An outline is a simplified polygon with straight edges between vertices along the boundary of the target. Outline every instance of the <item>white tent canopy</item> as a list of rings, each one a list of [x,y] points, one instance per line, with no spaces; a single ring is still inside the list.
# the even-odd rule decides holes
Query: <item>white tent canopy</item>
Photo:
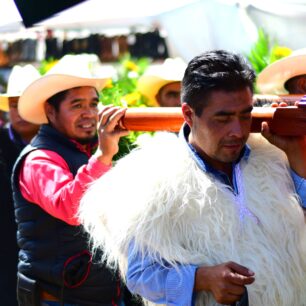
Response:
[[[35,25],[51,28],[62,28],[67,29],[72,28],[76,29],[82,27],[104,27],[130,25],[148,23],[150,18],[198,1],[199,0],[145,0],[132,0],[128,1],[116,0],[109,1],[99,0],[88,0],[55,15]],[[21,22],[22,20],[13,0],[0,0],[0,31],[3,32],[19,30],[24,28]],[[20,26],[16,27],[17,23]]]
[[[42,28],[80,30],[84,29],[101,30],[120,29],[124,27],[145,26],[157,26],[166,32],[171,56],[180,56],[187,60],[205,50],[220,48],[246,53],[250,48],[257,38],[257,31],[259,27],[264,28],[271,38],[280,44],[295,49],[306,47],[303,40],[306,30],[305,16],[306,12],[306,0],[189,0],[113,0],[109,1],[99,0],[88,0],[36,25],[32,30]],[[21,19],[13,0],[0,0],[0,42],[3,35],[28,31],[22,26]]]

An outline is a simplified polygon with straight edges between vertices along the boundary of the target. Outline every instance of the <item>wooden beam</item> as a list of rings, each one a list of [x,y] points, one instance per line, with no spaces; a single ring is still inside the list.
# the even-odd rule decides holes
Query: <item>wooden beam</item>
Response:
[[[269,107],[254,107],[252,114],[252,123],[251,132],[260,132],[261,126],[261,122],[266,121],[268,122],[273,132],[279,135],[290,136],[306,135],[306,107],[305,103],[299,103],[299,106],[279,107],[275,108]],[[178,132],[184,121],[180,107],[148,107],[144,108],[129,108],[126,113],[120,125],[132,131],[163,131]]]

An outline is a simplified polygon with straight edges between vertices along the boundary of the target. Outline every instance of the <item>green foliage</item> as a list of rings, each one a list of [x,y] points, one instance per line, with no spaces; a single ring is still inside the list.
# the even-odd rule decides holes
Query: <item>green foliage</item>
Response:
[[[137,84],[139,77],[143,74],[150,63],[149,58],[132,59],[130,55],[128,54],[121,58],[116,68],[117,72],[117,76],[113,78],[111,82],[100,92],[100,101],[105,105],[112,104],[116,106],[129,107],[147,107],[146,100],[137,89]],[[119,153],[114,157],[114,161],[119,159],[136,147],[135,141],[137,140],[138,136],[145,132],[135,132],[131,131],[129,135],[120,139],[119,146]]]
[[[105,105],[112,104],[117,106],[132,107],[143,107],[147,106],[144,98],[137,89],[137,83],[139,78],[144,72],[148,66],[150,62],[148,58],[132,59],[128,54],[121,58],[119,62],[116,66],[117,74],[107,86],[101,91],[100,96],[100,101]]]
[[[258,29],[258,38],[256,42],[251,49],[249,54],[246,56],[248,59],[257,75],[266,67],[276,61],[291,54],[292,50],[288,48],[283,46],[279,46],[276,42],[271,40],[269,36],[263,29]],[[258,92],[255,84],[255,93]]]
[[[275,42],[271,40],[269,36],[263,29],[258,29],[258,38],[247,57],[256,73],[259,74],[265,67],[269,65],[275,61],[287,56],[291,54],[292,50],[286,47],[280,46]]]
[[[55,58],[50,57],[50,58],[44,60],[40,62],[40,64],[38,68],[38,72],[39,71],[41,75],[43,75],[59,61],[54,59]]]
[[[251,49],[249,55],[247,55],[247,57],[256,73],[258,73],[264,69],[268,64],[269,59],[270,55],[270,46],[269,48],[270,41],[268,35],[261,29],[259,29],[258,34],[258,38],[255,44],[254,45]]]

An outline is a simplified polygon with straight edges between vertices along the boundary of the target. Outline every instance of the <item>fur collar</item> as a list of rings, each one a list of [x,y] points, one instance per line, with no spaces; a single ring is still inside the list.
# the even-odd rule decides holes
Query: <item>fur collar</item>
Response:
[[[306,305],[306,293],[305,289],[306,275],[306,241],[304,217],[296,196],[284,153],[258,135],[252,135],[249,140],[252,151],[248,161],[241,161],[242,175],[245,191],[245,204],[259,220],[259,225],[251,217],[240,223],[234,195],[226,186],[200,170],[183,143],[171,134],[159,134],[123,159],[110,171],[93,184],[82,201],[80,215],[97,246],[103,246],[108,264],[118,264],[124,276],[127,268],[127,252],[130,241],[134,238],[137,251],[147,251],[157,262],[162,258],[175,267],[176,263],[202,265],[213,265],[232,260],[248,267],[256,273],[256,282],[249,287],[250,305],[267,305],[271,306]],[[197,305],[217,305],[210,294],[197,294]]]

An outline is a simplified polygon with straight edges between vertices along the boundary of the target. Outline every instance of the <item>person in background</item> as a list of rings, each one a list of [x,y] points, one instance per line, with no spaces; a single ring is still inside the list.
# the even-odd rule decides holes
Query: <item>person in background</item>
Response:
[[[0,128],[4,127],[8,122],[8,120],[7,115],[5,111],[0,110]]]
[[[180,58],[173,59],[167,58],[164,63],[159,65],[157,64],[150,67],[147,70],[138,80],[138,89],[148,100],[148,104],[153,106],[170,107],[176,107],[180,106],[180,102],[181,82],[186,65]]]
[[[295,50],[288,56],[276,61],[269,65],[259,73],[257,80],[257,86],[259,93],[264,94],[274,94],[278,95],[289,94],[295,94],[299,95],[302,94],[306,94],[306,48],[303,49]]]
[[[105,85],[109,78],[93,77],[89,68],[93,66],[88,57],[81,55],[68,55],[63,58],[43,76],[29,85],[20,98],[18,108],[21,115],[27,121],[41,125],[38,134],[20,155],[14,167],[12,179],[16,219],[18,227],[18,244],[20,248],[19,257],[17,290],[19,306],[54,305],[92,306],[137,305],[137,302],[131,301],[131,296],[120,280],[120,275],[100,262],[101,250],[91,253],[87,235],[84,231],[76,215],[80,198],[90,183],[111,169],[113,155],[117,153],[119,138],[129,133],[119,128],[118,123],[124,114],[126,109],[109,106],[103,108],[99,115],[98,110],[98,93]]]
[[[30,65],[22,66],[17,65],[13,67],[8,80],[7,92],[0,95],[0,110],[8,114],[9,122],[5,127],[0,128],[0,235],[1,239],[0,266],[0,281],[1,303],[7,306],[17,306],[17,301],[16,294],[17,264],[18,250],[16,238],[16,226],[11,186],[11,177],[13,166],[20,152],[31,140],[37,133],[39,126],[28,122],[22,119],[19,114],[17,109],[19,97],[28,84],[37,79],[40,75],[34,66]]]
[[[271,133],[267,122],[262,122],[262,134],[250,134],[253,104],[253,89],[255,73],[242,56],[223,50],[212,50],[195,57],[189,62],[182,81],[182,114],[185,121],[178,136],[171,133],[157,134],[140,148],[120,160],[111,171],[93,183],[82,199],[78,215],[96,245],[103,248],[105,257],[109,264],[117,264],[131,291],[140,295],[152,304],[209,306],[224,305],[266,305],[272,306],[306,305],[306,228],[302,206],[306,208],[306,137],[282,137]],[[121,192],[116,192],[118,185]]]

